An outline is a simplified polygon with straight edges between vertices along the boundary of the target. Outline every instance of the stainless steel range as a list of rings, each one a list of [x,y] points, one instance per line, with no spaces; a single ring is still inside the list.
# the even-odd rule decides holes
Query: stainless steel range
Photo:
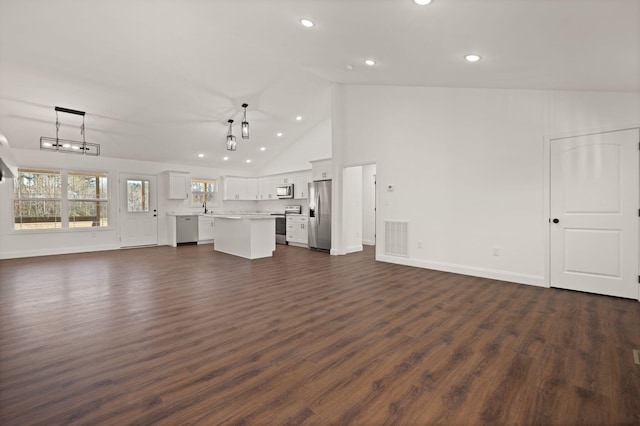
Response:
[[[276,216],[275,224],[276,232],[276,244],[287,244],[286,239],[286,214],[301,214],[301,205],[289,205],[284,207],[284,213],[272,213],[272,215]]]

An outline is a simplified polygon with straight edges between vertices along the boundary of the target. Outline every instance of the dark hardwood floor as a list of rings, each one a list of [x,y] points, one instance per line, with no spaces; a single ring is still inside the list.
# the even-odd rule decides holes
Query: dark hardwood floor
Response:
[[[273,258],[251,261],[219,253],[208,246],[162,247],[0,261],[0,425],[132,424],[405,424],[409,425],[530,424],[585,425],[640,424],[640,367],[634,364],[631,350],[640,348],[640,303],[634,301],[553,289],[546,289],[376,262],[372,250],[338,257],[293,247],[279,246]]]

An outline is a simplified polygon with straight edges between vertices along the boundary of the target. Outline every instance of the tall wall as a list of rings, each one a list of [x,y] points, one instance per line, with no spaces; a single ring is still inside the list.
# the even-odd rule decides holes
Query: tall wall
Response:
[[[640,125],[640,93],[554,92],[550,91],[368,86],[336,86],[333,105],[339,105],[343,113],[334,129],[334,171],[340,172],[342,166],[375,162],[377,166],[377,258],[381,260],[537,285],[548,285],[545,273],[546,240],[548,211],[545,207],[545,186],[548,163],[545,144],[549,137]],[[384,255],[384,220],[405,220],[409,222],[408,258]],[[493,247],[500,248],[500,256],[493,256]]]

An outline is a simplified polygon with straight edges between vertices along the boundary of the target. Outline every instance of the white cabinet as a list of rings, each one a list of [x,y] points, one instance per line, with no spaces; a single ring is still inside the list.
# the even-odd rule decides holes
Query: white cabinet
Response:
[[[277,178],[273,177],[263,177],[258,179],[258,184],[259,200],[268,200],[277,199],[275,189],[277,185]]]
[[[278,199],[276,188],[281,185],[294,185],[294,199],[304,199],[308,198],[308,184],[311,180],[311,170],[286,174],[260,177],[257,178],[249,177],[225,176],[223,182],[224,193],[223,194],[223,200],[227,201],[232,200],[247,200],[256,201],[274,200]],[[329,179],[325,177],[321,180]]]
[[[181,199],[183,200],[189,198],[190,186],[189,175],[185,173],[175,172],[167,172],[168,178],[168,192],[167,199]]]
[[[198,241],[201,245],[201,243],[213,242],[214,238],[214,218],[210,216],[198,216]]]
[[[294,176],[292,175],[279,175],[275,177],[276,181],[276,185],[282,185],[293,184],[294,182]]]
[[[259,199],[258,190],[258,179],[256,178],[246,178],[246,192],[245,199],[248,200],[257,200]]]
[[[332,179],[332,159],[321,160],[311,161],[312,167],[312,180],[314,181],[327,180]]]
[[[258,179],[258,199],[260,200],[264,200],[265,198],[265,194],[268,194],[267,183],[268,178],[262,177]]]
[[[308,217],[301,215],[286,215],[286,239],[289,244],[294,245],[301,245],[306,246],[308,242]]]
[[[234,177],[226,176],[224,179],[224,193],[223,200],[246,200],[246,178],[240,177]]]
[[[224,179],[224,191],[223,200],[249,200],[254,201],[260,199],[259,194],[259,180],[256,178],[250,178],[226,176]]]
[[[308,184],[310,180],[311,176],[311,171],[299,173],[294,176],[294,199],[308,199]]]

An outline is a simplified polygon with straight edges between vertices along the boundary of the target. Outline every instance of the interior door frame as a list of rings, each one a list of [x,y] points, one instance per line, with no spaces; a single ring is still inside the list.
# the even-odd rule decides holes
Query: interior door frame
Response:
[[[374,206],[373,229],[373,241],[374,255],[377,261],[377,252],[378,230],[377,217],[378,204],[377,181],[379,172],[378,171],[378,161],[368,161],[366,162],[349,163],[342,166],[341,170],[340,187],[340,192],[344,191],[343,187],[344,183],[343,174],[345,169],[353,167],[363,167],[373,165],[376,169],[374,176],[374,195],[373,202]],[[340,213],[340,227],[343,227],[344,206],[341,202],[339,213]],[[334,185],[333,193],[336,193],[336,186]],[[333,181],[333,183],[337,182],[335,175]],[[334,222],[331,224],[335,223],[336,218],[333,218]],[[332,208],[332,213],[335,212]],[[364,185],[363,190],[364,192]]]
[[[159,202],[158,196],[159,194],[158,187],[160,183],[160,178],[157,174],[133,172],[121,172],[118,173],[117,195],[118,194],[117,212],[118,220],[118,244],[121,249],[127,249],[137,247],[143,247],[141,246],[123,246],[122,243],[123,223],[122,219],[123,215],[122,210],[128,208],[124,200],[125,195],[123,192],[123,187],[122,180],[128,177],[136,177],[138,178],[151,177],[155,178],[155,187],[150,191],[155,192],[155,198],[156,210],[160,210],[158,206]],[[151,245],[159,245],[159,215],[156,211],[156,243]]]
[[[577,137],[589,136],[604,133],[609,133],[630,130],[636,130],[640,131],[640,123],[634,125],[622,126],[614,128],[596,129],[585,131],[568,132],[563,134],[558,134],[551,136],[545,136],[543,146],[543,155],[544,159],[543,163],[544,169],[543,175],[544,179],[543,184],[544,189],[543,194],[543,207],[541,220],[544,226],[544,261],[545,287],[551,288],[551,229],[549,221],[551,217],[551,144],[555,140]],[[638,259],[638,264],[640,267],[640,259]],[[640,149],[639,151],[639,162],[640,160]],[[640,293],[638,299],[640,302]]]

